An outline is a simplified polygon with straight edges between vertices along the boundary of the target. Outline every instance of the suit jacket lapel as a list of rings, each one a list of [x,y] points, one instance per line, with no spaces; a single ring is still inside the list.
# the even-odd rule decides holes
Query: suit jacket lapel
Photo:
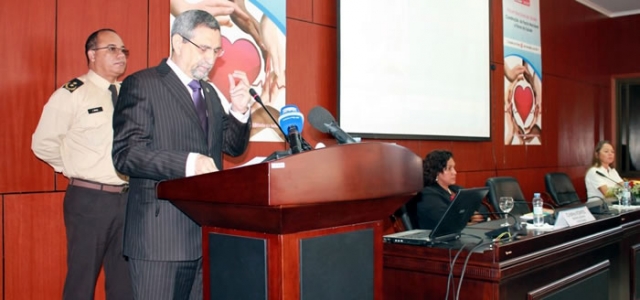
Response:
[[[158,67],[157,69],[162,78],[165,87],[169,90],[172,95],[172,98],[175,99],[190,117],[190,118],[200,131],[204,133],[201,128],[200,123],[190,92],[180,80],[170,67],[166,63],[166,59],[164,59]]]
[[[206,82],[201,80],[200,82],[203,89],[205,100],[207,106],[208,124],[208,144],[210,149],[212,149],[215,138],[215,120],[213,118],[220,115],[220,113],[216,112],[216,108],[220,106],[214,105],[221,102],[215,90],[212,85]]]

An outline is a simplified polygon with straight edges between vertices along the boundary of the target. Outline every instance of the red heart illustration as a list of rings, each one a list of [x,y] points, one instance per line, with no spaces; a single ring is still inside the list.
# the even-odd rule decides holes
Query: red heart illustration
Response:
[[[245,72],[250,84],[254,83],[260,72],[261,65],[260,56],[257,48],[253,43],[246,39],[239,39],[232,43],[224,36],[222,38],[222,47],[224,50],[224,55],[218,58],[215,63],[214,67],[212,71],[213,75],[210,79],[225,97],[229,101],[231,100],[229,92],[230,87],[228,75],[237,70]]]
[[[527,121],[527,118],[533,108],[534,95],[532,89],[529,87],[517,86],[514,92],[514,102],[518,113],[523,123]]]

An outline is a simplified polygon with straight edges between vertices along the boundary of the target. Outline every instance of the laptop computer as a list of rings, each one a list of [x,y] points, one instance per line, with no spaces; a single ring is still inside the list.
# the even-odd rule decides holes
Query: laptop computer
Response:
[[[458,239],[462,231],[466,226],[471,217],[480,205],[483,198],[488,194],[488,187],[479,187],[477,188],[460,189],[451,203],[433,230],[419,229],[396,233],[383,236],[384,242],[417,245],[431,245],[436,243],[445,242]]]

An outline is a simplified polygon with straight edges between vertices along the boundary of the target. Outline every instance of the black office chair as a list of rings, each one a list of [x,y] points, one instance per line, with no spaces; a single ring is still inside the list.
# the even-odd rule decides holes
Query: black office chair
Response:
[[[547,192],[555,203],[556,206],[559,207],[573,204],[582,202],[581,201],[570,179],[567,174],[559,172],[554,172],[545,174],[545,183]]]
[[[393,215],[400,220],[403,226],[406,231],[420,228],[417,219],[417,202],[420,198],[421,193],[419,193],[398,209]]]
[[[514,207],[510,213],[514,215],[522,215],[531,212],[527,201],[522,192],[518,182],[514,177],[492,177],[486,180],[486,184],[489,188],[488,198],[491,205],[492,205],[495,212],[501,212],[499,204],[500,197],[509,196],[514,199]]]

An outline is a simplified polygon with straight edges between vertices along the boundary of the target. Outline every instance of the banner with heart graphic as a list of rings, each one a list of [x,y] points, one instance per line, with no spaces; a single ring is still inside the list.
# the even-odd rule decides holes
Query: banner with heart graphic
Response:
[[[213,68],[209,75],[209,80],[216,88],[226,110],[230,109],[230,83],[227,75],[239,70],[246,74],[250,84],[260,97],[265,107],[260,106],[257,102],[252,103],[252,120],[251,141],[284,141],[284,135],[278,131],[278,126],[270,118],[268,112],[277,120],[279,116],[279,111],[286,103],[286,51],[286,0],[246,0],[224,1],[192,0],[170,0],[172,14],[178,14],[183,11],[194,9],[201,9],[209,12],[217,19],[221,26],[223,55],[217,59]],[[175,16],[171,15],[171,25]]]
[[[542,95],[541,40],[540,35],[539,0],[503,0],[503,37],[504,59],[504,141],[505,145],[540,145],[542,141]]]

